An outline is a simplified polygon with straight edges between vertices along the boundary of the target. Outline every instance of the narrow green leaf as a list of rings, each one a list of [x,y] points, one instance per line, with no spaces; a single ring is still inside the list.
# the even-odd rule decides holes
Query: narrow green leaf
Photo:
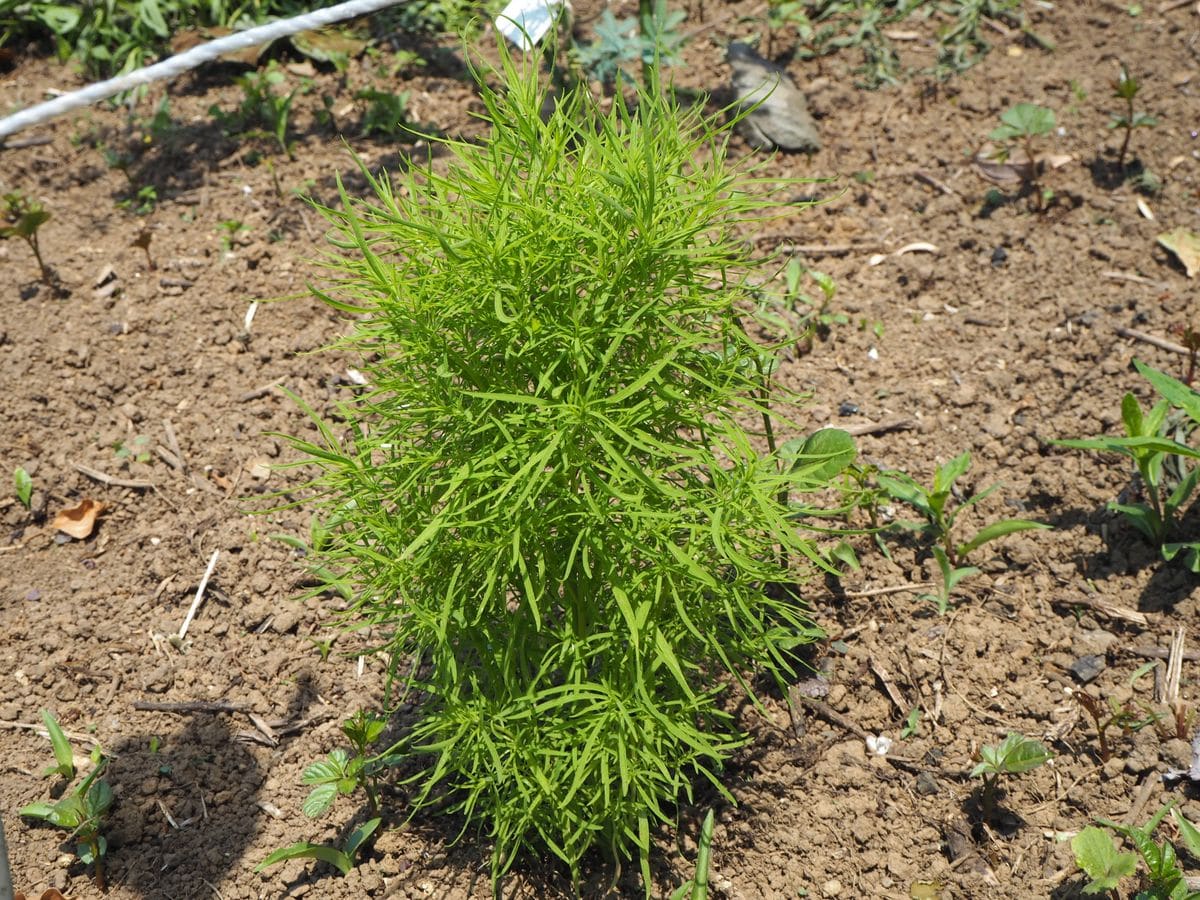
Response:
[[[260,872],[269,866],[288,860],[300,858],[309,858],[329,863],[339,870],[342,875],[347,875],[353,867],[353,862],[346,854],[341,851],[329,846],[300,842],[274,851],[255,867],[255,872]]]
[[[46,769],[44,775],[58,774],[69,780],[74,778],[76,772],[73,759],[73,754],[70,743],[51,712],[47,709],[42,709],[41,713],[50,740],[57,765]]]
[[[993,523],[983,528],[969,541],[959,546],[957,550],[959,558],[964,557],[984,544],[1013,533],[1031,530],[1045,530],[1053,527],[1047,524],[1029,520],[1009,519]]]

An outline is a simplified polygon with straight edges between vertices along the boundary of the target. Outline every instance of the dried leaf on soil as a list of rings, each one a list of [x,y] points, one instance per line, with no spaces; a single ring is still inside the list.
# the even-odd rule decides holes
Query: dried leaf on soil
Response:
[[[106,508],[105,504],[89,499],[85,499],[75,506],[62,510],[55,517],[52,523],[52,527],[67,534],[72,537],[79,540],[85,539],[92,534],[98,517]]]
[[[1178,227],[1170,231],[1157,236],[1158,243],[1174,255],[1184,267],[1188,278],[1194,278],[1200,270],[1200,235],[1184,227]]]

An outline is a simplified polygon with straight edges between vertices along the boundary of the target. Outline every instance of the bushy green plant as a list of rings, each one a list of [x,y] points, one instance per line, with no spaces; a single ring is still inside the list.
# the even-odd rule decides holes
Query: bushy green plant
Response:
[[[1192,572],[1200,572],[1200,541],[1189,540],[1172,542],[1177,516],[1191,498],[1200,480],[1200,464],[1189,465],[1185,461],[1200,458],[1200,451],[1168,434],[1168,413],[1172,407],[1178,409],[1194,426],[1200,424],[1200,393],[1187,385],[1135,359],[1134,366],[1149,381],[1162,399],[1146,412],[1132,393],[1124,395],[1121,406],[1125,436],[1053,441],[1056,445],[1069,448],[1113,452],[1133,459],[1140,480],[1145,502],[1130,503],[1110,502],[1107,508],[1121,514],[1149,540],[1160,546],[1164,558],[1170,560],[1181,554]],[[1168,487],[1164,471],[1168,466],[1175,470],[1174,487]],[[1182,436],[1189,428],[1175,429],[1177,436]]]
[[[384,634],[394,677],[421,696],[412,730],[388,752],[409,757],[414,808],[436,807],[486,831],[493,843],[493,874],[497,879],[525,848],[549,849],[577,875],[583,854],[596,846],[619,858],[637,852],[648,885],[651,832],[698,775],[720,787],[721,764],[745,739],[719,699],[726,685],[757,668],[783,678],[792,670],[792,650],[819,634],[789,588],[798,574],[782,562],[819,557],[789,519],[788,494],[797,480],[805,488],[828,461],[803,467],[758,450],[751,428],[775,415],[759,348],[740,323],[754,301],[747,275],[756,264],[737,227],[771,208],[763,180],[726,164],[727,127],[652,90],[604,111],[584,87],[565,91],[543,116],[548,93],[535,74],[503,60],[504,91],[481,87],[491,133],[478,144],[444,140],[448,168],[366,178],[376,197],[323,209],[335,231],[329,286],[316,291],[328,304],[363,315],[345,346],[362,352],[369,389],[338,404],[339,430],[313,414],[319,437],[296,443],[322,471],[315,483],[332,532],[321,557],[360,587],[344,623]]]

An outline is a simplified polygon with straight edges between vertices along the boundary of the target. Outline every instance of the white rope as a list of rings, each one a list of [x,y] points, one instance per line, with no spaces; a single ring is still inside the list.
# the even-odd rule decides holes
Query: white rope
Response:
[[[343,20],[369,14],[404,1],[400,0],[350,0],[337,5],[249,29],[202,44],[163,61],[64,95],[21,111],[0,120],[0,141],[25,128],[42,123],[70,111],[157,80],[174,77],[228,53],[242,50],[307,30],[311,30]]]

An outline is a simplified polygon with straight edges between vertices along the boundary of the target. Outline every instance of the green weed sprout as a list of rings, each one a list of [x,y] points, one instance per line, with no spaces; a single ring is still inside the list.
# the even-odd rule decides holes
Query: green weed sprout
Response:
[[[414,133],[406,126],[407,108],[410,92],[395,93],[373,89],[362,89],[355,94],[355,99],[367,101],[368,105],[363,120],[363,134],[368,136],[376,133],[395,138],[412,137]]]
[[[4,207],[3,222],[0,222],[0,239],[18,237],[26,243],[34,255],[40,270],[42,282],[48,286],[53,283],[52,274],[41,255],[38,234],[39,230],[52,216],[45,210],[41,203],[31,200],[19,192],[11,192],[3,195]]]
[[[105,858],[107,851],[107,841],[103,833],[105,820],[114,800],[113,792],[107,782],[100,778],[107,764],[107,759],[97,748],[92,755],[92,770],[80,784],[68,791],[56,803],[34,802],[21,809],[18,815],[48,823],[56,827],[69,830],[76,844],[77,855],[85,865],[93,865],[96,885],[101,891],[105,889]],[[58,775],[70,782],[76,773],[70,744],[52,714],[46,709],[42,713],[53,748],[56,765],[46,768],[45,775]]]
[[[1130,75],[1125,65],[1120,63],[1118,79],[1112,83],[1114,97],[1125,104],[1124,110],[1113,115],[1107,126],[1111,129],[1124,129],[1124,134],[1118,160],[1118,167],[1123,170],[1133,131],[1138,128],[1151,128],[1157,126],[1157,119],[1142,112],[1135,112],[1134,105],[1135,99],[1141,88],[1140,82]]]
[[[994,811],[997,791],[1001,779],[1027,772],[1039,767],[1052,758],[1052,753],[1040,742],[1012,731],[1000,744],[981,747],[979,752],[980,760],[970,773],[971,778],[983,778],[983,785],[980,797],[981,810],[985,819],[990,819]]]
[[[695,874],[671,893],[670,900],[707,900],[711,858],[711,848],[714,825],[714,811],[710,809],[702,822],[698,845]]]
[[[28,472],[22,467],[17,467],[14,471],[14,488],[17,501],[28,510],[31,506],[33,487],[32,479]]]
[[[650,69],[675,65],[680,62],[679,52],[686,38],[678,29],[687,16],[683,11],[667,9],[665,0],[639,0],[639,12],[637,18],[616,19],[607,8],[594,26],[595,41],[587,44],[576,44],[574,50],[578,62],[589,75],[606,86],[614,85],[618,75],[631,81],[630,64],[637,63],[641,68],[645,87],[649,89],[654,77]]]
[[[216,104],[209,108],[209,114],[229,128],[234,133],[244,132],[253,136],[273,138],[281,150],[291,158],[293,149],[286,138],[292,104],[298,90],[294,89],[285,95],[275,93],[274,88],[285,81],[285,76],[273,60],[265,70],[248,73],[236,79],[243,92],[243,99],[237,110],[231,114],[223,112]]]
[[[378,828],[383,819],[377,817],[369,820],[352,830],[341,847],[300,842],[274,851],[255,867],[255,872],[259,872],[272,865],[288,860],[300,858],[313,859],[326,862],[335,867],[343,875],[348,875],[354,867],[356,857],[359,851]]]
[[[725,162],[728,127],[651,89],[606,109],[582,84],[549,100],[535,70],[503,58],[503,90],[480,86],[490,132],[478,143],[443,140],[448,167],[377,175],[361,170],[375,197],[321,209],[335,227],[329,281],[316,294],[334,307],[361,315],[342,347],[362,353],[369,389],[346,393],[335,428],[312,412],[316,438],[293,442],[320,471],[312,486],[332,532],[320,560],[344,571],[357,590],[342,625],[384,631],[396,683],[422,694],[411,729],[389,751],[413,766],[412,807],[461,816],[465,832],[480,827],[491,836],[494,882],[524,853],[550,851],[578,878],[582,856],[595,846],[617,859],[637,854],[648,885],[651,833],[698,776],[719,788],[722,762],[746,740],[718,699],[724,685],[756,669],[786,679],[795,648],[819,635],[789,586],[802,574],[782,561],[821,561],[815,545],[792,521],[787,499],[795,481],[817,471],[756,450],[746,424],[776,419],[781,395],[765,373],[764,352],[740,324],[753,303],[756,260],[737,228],[771,212],[767,180]]]
[[[995,158],[1002,163],[1010,158],[1013,144],[1019,144],[1025,157],[1024,164],[1016,168],[1025,184],[1032,186],[1039,210],[1051,196],[1039,186],[1039,162],[1036,139],[1053,132],[1056,122],[1054,110],[1034,104],[1018,103],[1000,115],[1001,125],[989,133],[989,139],[1000,142],[1002,146]]]
[[[979,568],[959,565],[970,553],[987,543],[1017,532],[1049,528],[1047,524],[1023,519],[1005,519],[986,525],[964,542],[958,543],[955,538],[955,525],[959,515],[997,490],[1001,486],[997,483],[952,506],[951,501],[956,481],[969,470],[971,460],[970,451],[964,453],[936,469],[932,488],[926,488],[904,473],[896,471],[880,472],[876,475],[877,484],[893,499],[908,504],[922,514],[924,522],[900,522],[901,527],[925,533],[934,543],[930,549],[938,565],[942,578],[938,594],[925,596],[937,603],[939,611],[943,613],[949,608],[954,588],[965,578],[978,573]]]
[[[1170,543],[1177,513],[1189,501],[1200,479],[1200,465],[1187,466],[1183,460],[1200,458],[1200,451],[1166,435],[1168,414],[1171,406],[1181,410],[1192,423],[1200,424],[1200,393],[1181,382],[1135,359],[1134,366],[1151,384],[1162,398],[1148,411],[1144,411],[1134,395],[1127,392],[1122,401],[1121,410],[1125,436],[1053,441],[1055,445],[1076,449],[1094,450],[1118,453],[1134,461],[1147,502],[1137,503],[1110,502],[1107,509],[1120,513],[1150,541],[1161,547],[1162,556],[1169,561],[1182,553],[1191,571],[1200,572],[1200,541]],[[1173,458],[1179,473],[1178,481],[1168,494],[1164,476],[1164,465]]]
[[[1150,890],[1138,893],[1136,897],[1151,900],[1198,900],[1200,893],[1189,889],[1174,846],[1170,841],[1155,842],[1152,834],[1170,811],[1174,820],[1184,847],[1191,856],[1200,858],[1200,830],[1183,816],[1173,802],[1164,805],[1144,826],[1123,825],[1106,819],[1097,819],[1099,824],[1123,837],[1133,845],[1138,855],[1122,852],[1109,832],[1103,828],[1090,826],[1082,830],[1071,842],[1078,866],[1091,881],[1082,889],[1085,894],[1108,894],[1116,891],[1122,879],[1135,873],[1139,856],[1145,868]]]

